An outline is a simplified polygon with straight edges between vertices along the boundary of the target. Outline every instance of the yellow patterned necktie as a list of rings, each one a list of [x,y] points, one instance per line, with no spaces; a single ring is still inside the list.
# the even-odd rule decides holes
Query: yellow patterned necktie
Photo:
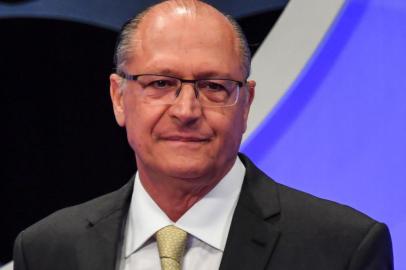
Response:
[[[181,265],[186,243],[187,236],[186,232],[172,225],[160,229],[156,234],[155,234],[158,246],[159,253],[162,270],[181,270]]]

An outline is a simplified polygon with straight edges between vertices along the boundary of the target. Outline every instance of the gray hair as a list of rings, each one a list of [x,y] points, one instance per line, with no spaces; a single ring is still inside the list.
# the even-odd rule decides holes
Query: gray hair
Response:
[[[153,8],[160,4],[156,4],[149,7],[140,13],[136,16],[125,23],[122,28],[119,35],[115,51],[114,59],[117,71],[121,71],[130,57],[132,47],[131,44],[131,38],[136,32],[139,26],[143,19]],[[241,28],[237,22],[230,16],[223,13],[220,10],[219,12],[225,16],[230,23],[237,37],[238,41],[239,49],[241,57],[241,61],[242,67],[246,75],[246,79],[249,76],[251,67],[251,55],[247,40]],[[175,6],[181,6],[187,8],[191,12],[196,12],[198,7],[197,3],[201,2],[208,5],[202,1],[194,0],[166,0],[165,2],[174,2]]]

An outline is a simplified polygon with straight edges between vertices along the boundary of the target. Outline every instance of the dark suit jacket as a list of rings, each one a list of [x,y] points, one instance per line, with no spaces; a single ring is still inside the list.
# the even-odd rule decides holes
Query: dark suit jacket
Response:
[[[232,222],[220,270],[243,270],[266,269],[273,270],[306,269],[317,270],[354,269],[382,270],[393,269],[393,262],[390,235],[386,226],[348,207],[317,198],[274,182],[263,173],[247,158],[241,155],[242,160],[247,170],[242,189]],[[122,240],[124,223],[129,207],[132,192],[133,180],[126,185],[114,192],[83,204],[58,211],[22,232],[16,239],[14,253],[15,269],[43,270],[102,269],[111,270],[115,269]]]

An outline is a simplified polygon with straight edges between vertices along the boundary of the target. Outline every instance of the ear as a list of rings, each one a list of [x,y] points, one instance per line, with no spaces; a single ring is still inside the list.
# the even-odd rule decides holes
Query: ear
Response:
[[[110,94],[112,102],[115,118],[119,126],[124,127],[125,125],[125,116],[124,109],[123,94],[122,89],[120,89],[122,78],[116,74],[111,74],[110,77]]]
[[[254,98],[255,94],[255,90],[256,82],[253,80],[248,80],[246,84],[247,90],[245,96],[243,113],[244,121],[244,127],[243,132],[245,132],[247,128],[248,115],[249,115],[250,108]]]

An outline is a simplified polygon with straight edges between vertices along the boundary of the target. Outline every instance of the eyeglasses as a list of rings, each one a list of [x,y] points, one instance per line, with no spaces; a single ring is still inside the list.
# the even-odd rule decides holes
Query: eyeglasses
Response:
[[[229,79],[208,79],[188,80],[177,78],[177,77],[149,74],[130,75],[120,71],[117,74],[124,79],[138,82],[142,88],[141,95],[145,102],[155,105],[169,105],[174,104],[182,89],[183,83],[190,83],[194,85],[195,96],[199,101],[202,106],[211,107],[223,107],[232,106],[236,104],[238,100],[240,87],[242,87],[244,83],[243,82]]]

